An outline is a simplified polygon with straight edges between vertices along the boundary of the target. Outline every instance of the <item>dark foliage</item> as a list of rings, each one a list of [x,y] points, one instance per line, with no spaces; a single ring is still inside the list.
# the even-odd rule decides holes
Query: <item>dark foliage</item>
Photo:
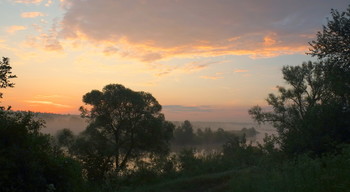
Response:
[[[100,180],[111,174],[116,176],[125,174],[129,171],[128,168],[130,162],[136,162],[141,158],[153,158],[154,156],[165,155],[169,152],[169,141],[172,136],[174,125],[166,120],[161,112],[161,106],[155,98],[151,94],[143,92],[136,92],[117,84],[111,84],[104,87],[102,91],[94,90],[88,93],[83,96],[83,101],[87,104],[91,106],[91,110],[81,107],[82,116],[88,118],[90,123],[86,130],[78,137],[73,147],[73,152],[82,162],[90,180]]]
[[[317,40],[311,42],[311,55],[316,57],[320,60],[314,63],[310,62],[304,63],[300,66],[287,66],[282,68],[283,76],[290,88],[279,87],[279,95],[270,94],[267,100],[268,104],[273,107],[271,112],[263,112],[259,106],[253,107],[249,112],[257,122],[268,122],[278,129],[280,143],[282,150],[291,156],[310,152],[318,156],[330,152],[337,152],[337,146],[344,143],[350,143],[350,54],[350,50],[349,46],[350,38],[350,6],[346,12],[340,13],[336,10],[332,10],[332,19],[328,20],[328,24],[323,27],[323,31],[317,33]]]
[[[44,191],[56,189],[54,191],[79,191],[83,181],[81,175],[80,165],[75,161],[64,156],[52,145],[50,137],[39,132],[43,125],[43,121],[35,119],[32,113],[20,112],[15,112],[0,110],[0,185],[1,191],[7,191],[11,192],[20,191]]]

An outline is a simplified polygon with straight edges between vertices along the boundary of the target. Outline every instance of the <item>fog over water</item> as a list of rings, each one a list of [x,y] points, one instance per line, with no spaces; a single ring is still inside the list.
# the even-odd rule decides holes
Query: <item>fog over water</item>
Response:
[[[42,129],[42,133],[47,133],[53,135],[55,135],[57,131],[62,129],[67,128],[71,130],[76,134],[84,130],[88,124],[87,120],[82,118],[78,115],[70,115],[68,114],[64,115],[60,114],[42,113],[38,113],[38,117],[45,121],[46,128]],[[259,133],[253,138],[248,138],[249,141],[256,141],[261,143],[264,137],[265,137],[265,133],[270,134],[276,134],[276,130],[269,125],[259,125],[253,121],[247,122],[216,122],[194,121],[190,121],[195,131],[200,128],[202,129],[206,128],[210,128],[214,131],[221,128],[227,131],[236,130],[240,130],[243,128],[249,128],[254,127]],[[183,121],[172,121],[176,126],[180,126]]]

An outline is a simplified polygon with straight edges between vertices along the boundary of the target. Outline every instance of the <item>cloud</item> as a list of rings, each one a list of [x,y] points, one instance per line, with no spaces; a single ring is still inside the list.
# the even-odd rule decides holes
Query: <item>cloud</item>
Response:
[[[38,17],[45,16],[43,13],[39,12],[23,12],[21,15],[22,18],[33,18]]]
[[[25,43],[31,47],[42,48],[45,50],[52,51],[62,51],[63,49],[63,45],[62,47],[61,43],[58,38],[57,26],[57,22],[54,21],[50,30],[45,32],[43,32],[38,36],[28,36]],[[32,25],[35,30],[39,32],[43,31],[42,30],[42,26],[38,25]]]
[[[45,98],[43,99],[52,98],[62,98],[66,96],[58,95],[36,95],[35,98],[38,99],[42,99]]]
[[[107,55],[112,55],[118,53],[119,49],[117,47],[111,46],[107,46],[103,51],[104,54]]]
[[[32,4],[38,4],[42,2],[44,0],[14,0],[15,3]]]
[[[71,106],[62,104],[60,104],[49,101],[30,100],[25,102],[28,102],[26,103],[37,104],[51,105],[53,106],[63,108],[71,108]]]
[[[202,60],[198,61],[195,61],[177,65],[171,65],[165,64],[153,63],[148,65],[150,70],[155,72],[155,76],[159,77],[167,75],[173,73],[182,73],[180,74],[187,73],[193,73],[207,68],[211,65],[215,65],[227,62],[227,60],[218,61],[206,60]],[[218,75],[222,75],[220,74],[215,74]]]
[[[210,106],[192,106],[176,105],[165,105],[163,106],[164,110],[172,112],[208,112],[212,111],[212,110]]]
[[[219,79],[223,79],[225,77],[219,76],[200,76],[200,78],[205,79],[215,80]]]
[[[47,7],[48,7],[54,2],[52,0],[48,0],[46,4],[44,5]],[[61,0],[61,1],[62,1],[63,0]]]
[[[222,63],[225,61],[195,61],[193,62],[188,63],[184,66],[184,70],[188,72],[196,71],[201,70],[206,68],[210,65]]]
[[[236,73],[244,73],[248,72],[248,70],[242,69],[237,69],[233,71]]]
[[[14,25],[9,27],[5,30],[9,33],[12,34],[18,32],[16,31],[26,30],[27,28],[27,27],[19,25]]]
[[[272,57],[285,54],[305,53],[308,46],[307,42],[311,40],[308,34],[314,34],[320,27],[324,19],[329,13],[331,8],[344,7],[348,4],[342,0],[327,1],[311,0],[307,1],[301,0],[289,0],[285,1],[271,0],[261,1],[219,0],[215,1],[209,0],[143,0],[138,1],[116,0],[92,0],[88,1],[64,0],[66,12],[62,21],[62,29],[59,34],[65,39],[85,40],[99,44],[108,43],[118,45],[118,52],[112,52],[128,58],[135,58],[146,63],[172,57],[214,56],[225,55],[248,55],[254,58],[267,57]]]

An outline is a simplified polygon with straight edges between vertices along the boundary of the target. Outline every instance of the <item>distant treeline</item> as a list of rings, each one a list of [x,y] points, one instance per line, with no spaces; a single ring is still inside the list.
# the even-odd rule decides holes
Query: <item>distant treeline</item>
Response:
[[[186,120],[179,126],[175,128],[174,132],[174,136],[172,140],[173,145],[181,146],[200,145],[208,145],[223,144],[227,142],[231,139],[236,137],[243,138],[241,137],[247,138],[256,136],[257,132],[254,127],[248,128],[242,128],[241,130],[231,131],[225,131],[224,129],[220,128],[214,131],[209,127],[203,129],[198,127],[195,131],[190,121]]]

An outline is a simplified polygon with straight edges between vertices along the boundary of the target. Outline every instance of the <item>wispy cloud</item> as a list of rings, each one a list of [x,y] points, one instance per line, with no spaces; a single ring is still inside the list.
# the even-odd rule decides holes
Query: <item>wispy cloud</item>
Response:
[[[29,46],[32,47],[43,49],[49,51],[56,51],[60,52],[63,51],[63,47],[61,43],[58,38],[58,34],[57,25],[58,25],[56,21],[54,21],[49,31],[42,31],[43,27],[40,25],[32,25],[33,28],[41,34],[37,36],[28,36],[25,43]]]
[[[188,63],[184,66],[183,70],[189,72],[195,71],[202,70],[206,68],[211,65],[216,64],[218,64],[226,62],[227,61],[208,61],[202,60],[204,61],[197,61]]]
[[[160,77],[171,74],[172,73],[182,73],[180,74],[192,73],[200,71],[206,69],[210,66],[219,64],[227,62],[227,60],[214,60],[202,59],[204,60],[194,61],[182,64],[174,65],[161,64],[153,63],[148,65],[149,69],[149,70],[154,71],[155,76]],[[215,74],[218,75],[222,75],[220,74]]]
[[[60,95],[36,95],[35,98],[39,99],[46,98],[44,99],[51,98],[63,98],[66,96]]]
[[[16,31],[26,30],[27,28],[27,27],[19,25],[12,25],[14,26],[7,27],[6,31],[11,34],[18,32]]]
[[[117,47],[113,46],[108,46],[104,48],[103,53],[108,56],[108,55],[112,55],[118,53],[119,49]]]
[[[219,76],[200,76],[200,78],[205,79],[215,80],[219,79],[223,79],[225,77]]]
[[[46,4],[44,5],[47,7],[48,7],[54,2],[52,0],[48,0]],[[63,2],[63,0],[59,0],[62,2]]]
[[[44,16],[46,15],[40,12],[23,12],[22,14],[21,12],[21,17],[24,18],[32,18]]]
[[[62,108],[71,108],[71,106],[57,103],[55,103],[51,101],[34,100],[27,100],[29,101],[25,101],[25,102],[33,104],[41,104],[54,106]]]
[[[44,0],[12,0],[16,3],[31,4],[37,4],[42,2]]]
[[[192,106],[176,105],[165,105],[163,106],[164,110],[174,112],[208,112],[212,111],[212,108],[209,106]]]
[[[235,72],[233,73],[247,73],[248,71],[249,70],[241,69],[237,69],[233,71]]]

